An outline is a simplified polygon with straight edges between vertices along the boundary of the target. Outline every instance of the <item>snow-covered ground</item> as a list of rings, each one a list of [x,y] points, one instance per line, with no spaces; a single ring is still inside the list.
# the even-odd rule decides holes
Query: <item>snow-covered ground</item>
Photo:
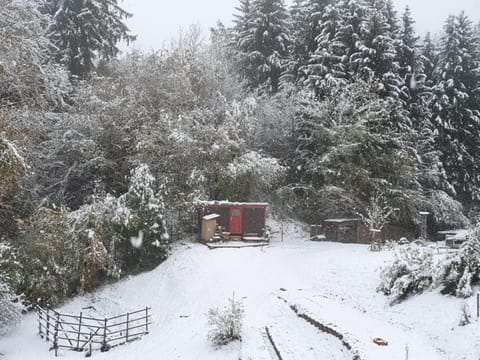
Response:
[[[78,297],[61,308],[62,312],[78,313],[82,307],[93,305],[97,314],[110,315],[138,309],[147,305],[152,307],[153,323],[150,334],[139,340],[104,353],[96,352],[92,356],[97,359],[134,359],[151,360],[198,359],[247,360],[276,359],[273,348],[267,339],[266,326],[284,360],[330,359],[335,360],[352,359],[356,353],[364,360],[406,359],[433,360],[437,359],[476,360],[480,359],[480,322],[473,318],[473,323],[463,327],[458,326],[463,300],[445,297],[433,292],[414,297],[399,305],[389,306],[385,297],[375,291],[379,281],[379,268],[393,259],[390,251],[371,253],[367,246],[304,241],[309,237],[300,226],[291,224],[287,226],[283,243],[278,232],[270,246],[262,248],[220,249],[210,250],[205,246],[194,243],[179,244],[169,259],[153,271],[129,278],[99,290],[95,293]],[[206,314],[211,307],[222,307],[233,294],[243,302],[246,314],[243,326],[242,340],[220,349],[213,349],[207,339],[208,327]],[[17,360],[33,359],[38,360],[55,358],[47,345],[36,333],[36,314],[30,314],[6,337],[0,339],[0,359]],[[305,314],[342,335],[351,348],[347,349],[337,337],[321,331],[296,314]],[[62,350],[58,353],[60,358],[83,358],[83,354]],[[378,346],[372,342],[378,336],[388,341],[388,346]],[[473,317],[475,306],[474,298],[467,300]],[[273,231],[278,230],[278,223],[273,223]]]

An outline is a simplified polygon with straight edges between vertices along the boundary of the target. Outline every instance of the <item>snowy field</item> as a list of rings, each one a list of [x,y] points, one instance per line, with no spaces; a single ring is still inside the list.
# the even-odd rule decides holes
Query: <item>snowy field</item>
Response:
[[[445,297],[433,292],[414,297],[399,305],[389,306],[385,297],[375,291],[379,281],[379,268],[391,260],[392,252],[371,253],[367,246],[305,241],[308,236],[300,226],[292,225],[287,228],[283,243],[277,234],[270,246],[262,248],[222,249],[209,250],[206,246],[194,243],[179,244],[168,260],[153,271],[129,278],[99,290],[95,293],[78,297],[61,308],[62,312],[78,313],[82,307],[93,306],[97,316],[110,315],[139,309],[148,305],[152,307],[153,323],[150,334],[139,340],[104,353],[94,352],[94,359],[132,359],[153,360],[196,359],[247,360],[277,359],[266,333],[266,326],[284,360],[353,359],[356,354],[363,360],[433,360],[437,359],[476,360],[480,359],[480,322],[476,320],[474,298],[467,300],[473,319],[472,323],[463,327],[458,326],[463,300]],[[212,348],[207,339],[208,327],[206,314],[211,307],[225,305],[234,292],[236,299],[242,299],[246,314],[243,326],[242,340],[218,350]],[[37,334],[36,314],[30,314],[6,337],[0,339],[0,359],[17,360],[33,359],[38,360],[53,359],[54,355]],[[319,330],[297,314],[305,315],[342,335],[350,350],[336,337]],[[83,358],[84,354],[60,350],[59,358]],[[378,336],[388,341],[388,346],[378,346],[372,342]]]

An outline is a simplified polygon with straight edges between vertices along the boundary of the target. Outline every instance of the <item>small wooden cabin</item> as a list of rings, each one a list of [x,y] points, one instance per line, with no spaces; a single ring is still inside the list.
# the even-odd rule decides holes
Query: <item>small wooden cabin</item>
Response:
[[[199,207],[199,218],[202,219],[205,215],[216,214],[220,215],[216,219],[217,225],[222,228],[222,232],[225,238],[229,240],[237,240],[254,241],[259,240],[265,235],[266,227],[266,217],[267,203],[247,203],[218,201],[203,202]],[[202,227],[202,222],[200,222],[200,227]],[[202,233],[202,228],[200,228],[200,233]]]
[[[330,219],[324,220],[322,228],[325,236],[325,240],[335,242],[350,243],[369,244],[372,239],[372,233],[368,226],[359,218],[340,218],[338,219]],[[399,241],[403,237],[414,239],[414,233],[410,230],[397,226],[386,224],[378,234],[376,239],[380,241],[391,240]]]
[[[367,227],[360,218],[346,219],[348,218],[342,218],[340,219],[328,219],[324,220],[323,228],[324,228],[326,242],[327,241],[349,243],[369,243],[371,239],[371,234]]]

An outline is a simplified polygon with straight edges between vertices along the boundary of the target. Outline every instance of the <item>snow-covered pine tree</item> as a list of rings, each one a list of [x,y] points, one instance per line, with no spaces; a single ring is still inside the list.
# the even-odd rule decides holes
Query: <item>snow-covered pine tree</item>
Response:
[[[470,297],[473,293],[472,287],[480,281],[480,223],[477,223],[469,232],[466,240],[461,246],[459,250],[456,254],[451,255],[442,261],[436,266],[435,273],[435,280],[436,284],[442,286],[442,293],[454,295],[461,297]]]
[[[165,211],[164,190],[159,185],[160,191],[155,191],[155,179],[147,165],[141,164],[131,171],[130,186],[128,192],[118,198],[116,214],[114,219],[121,228],[120,232],[123,238],[115,248],[120,251],[119,261],[124,269],[145,269],[156,265],[161,261],[165,259],[169,244],[170,236],[167,230],[165,220]]]
[[[321,32],[321,23],[323,15],[327,6],[334,2],[331,0],[306,0],[307,14],[308,14],[307,29],[306,35],[304,39],[307,51],[307,55],[313,53],[317,48],[317,42],[316,38]]]
[[[242,43],[241,39],[245,37],[250,28],[251,23],[251,15],[252,9],[251,0],[240,0],[240,4],[234,9],[238,12],[233,15],[234,19],[233,21],[234,25],[233,27],[234,33],[234,44],[239,47],[239,51],[248,51],[247,43]]]
[[[303,202],[302,207],[315,209],[315,216],[335,216],[335,212],[353,215],[363,209],[371,194],[382,190],[387,196],[387,201],[395,202],[402,210],[398,216],[406,219],[411,216],[413,203],[417,194],[411,189],[415,174],[416,161],[405,145],[405,136],[391,126],[392,101],[382,98],[373,90],[373,85],[362,81],[357,81],[342,88],[336,89],[334,93],[326,97],[324,101],[307,103],[301,110],[302,118],[298,125],[298,139],[294,164],[301,169],[296,174],[294,194],[297,200]],[[319,204],[326,201],[332,204],[331,209],[319,210]]]
[[[378,79],[377,90],[382,96],[389,96],[395,99],[400,98],[401,88],[403,83],[398,73],[399,67],[396,57],[393,34],[390,28],[389,20],[385,15],[383,3],[375,1],[373,6],[369,9],[367,24],[363,38],[356,51],[351,57],[352,60],[355,64],[358,73],[362,78],[371,80]]]
[[[310,55],[310,59],[307,65],[300,69],[305,75],[306,78],[305,83],[307,87],[313,90],[317,98],[325,96],[334,88],[345,84],[345,77],[341,75],[341,57],[343,49],[334,42],[334,40],[339,30],[343,25],[343,20],[337,7],[330,5],[326,7],[320,22],[320,33],[315,39],[317,43],[317,47],[314,53]]]
[[[402,17],[402,25],[395,40],[396,54],[396,59],[399,65],[399,76],[402,82],[401,90],[399,94],[401,102],[405,111],[404,116],[397,116],[401,126],[407,131],[411,132],[411,130],[426,118],[428,114],[427,101],[430,96],[429,89],[425,86],[426,77],[423,71],[423,64],[418,42],[418,38],[415,33],[414,26],[414,22],[408,5]]]
[[[436,77],[435,72],[437,68],[439,61],[439,51],[436,42],[432,38],[430,32],[428,32],[423,40],[421,52],[424,71],[426,78],[426,84],[430,89],[435,85]]]
[[[120,7],[117,0],[46,0],[45,9],[54,19],[50,34],[51,39],[58,50],[55,55],[57,61],[66,65],[72,74],[81,78],[86,77],[95,67],[95,60],[100,59],[109,60],[118,54],[118,42],[123,41],[129,42],[135,39],[123,21],[132,15]]]
[[[255,37],[253,24],[252,23],[252,0],[240,0],[240,4],[234,9],[238,12],[233,15],[234,19],[233,21],[234,25],[232,29],[232,42],[230,46],[233,51],[233,53],[237,55],[237,59],[234,60],[242,70],[242,76],[247,79],[251,79],[255,76],[254,72],[254,68],[251,64],[250,53],[251,51],[252,41],[246,41]]]
[[[397,14],[393,0],[384,0],[383,9],[386,18],[389,25],[389,27],[390,33],[393,38],[396,38],[401,27],[399,26]]]
[[[282,76],[282,81],[293,83],[299,81],[300,83],[305,80],[305,74],[300,70],[307,64],[311,55],[317,48],[317,43],[316,39],[321,31],[321,21],[325,8],[332,0],[296,0],[290,9],[290,23],[291,43],[290,58],[286,66],[286,70]]]
[[[341,61],[344,68],[342,72],[348,79],[353,80],[354,75],[357,71],[356,67],[351,61],[351,57],[355,52],[366,32],[368,19],[368,8],[363,2],[356,0],[343,0],[338,3],[338,6],[343,22],[340,27],[334,40],[335,46],[342,49],[342,54]]]
[[[251,4],[250,20],[245,27],[242,33],[237,34],[237,48],[242,54],[241,55],[244,60],[241,65],[241,71],[251,89],[263,88],[272,93],[277,92],[279,87],[279,80],[284,67],[284,63],[287,58],[290,40],[288,24],[288,14],[285,6],[283,0],[254,0]],[[237,24],[237,29],[240,25],[241,24]]]
[[[467,203],[480,198],[480,164],[478,160],[480,156],[480,139],[478,135],[480,130],[480,74],[478,70],[480,66],[480,58],[478,44],[478,38],[475,33],[471,22],[465,14],[461,13],[457,16],[450,16],[447,20],[444,28],[446,33],[442,39],[440,62],[437,73],[440,82],[434,87],[433,110],[432,120],[439,135],[437,139],[437,147],[442,153],[441,158],[450,182],[455,187],[459,199]]]
[[[309,16],[306,4],[306,0],[294,0],[294,2],[289,9],[289,17],[290,21],[289,24],[291,43],[290,41],[289,57],[285,64],[284,70],[281,76],[280,82],[282,87],[286,84],[293,84],[297,82],[299,72],[299,68],[303,66],[308,61],[308,52],[306,43],[306,39],[308,32],[308,18]]]
[[[410,8],[407,6],[402,16],[402,26],[398,33],[399,45],[397,50],[398,54],[398,59],[400,67],[399,72],[401,77],[405,79],[408,87],[410,81],[407,79],[414,77],[421,65],[418,50],[418,41],[419,37],[416,36],[414,26],[415,22],[412,18]]]

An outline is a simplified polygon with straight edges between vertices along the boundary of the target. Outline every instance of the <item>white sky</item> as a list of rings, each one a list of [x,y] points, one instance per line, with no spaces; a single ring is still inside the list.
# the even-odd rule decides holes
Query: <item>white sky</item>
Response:
[[[191,24],[199,24],[207,36],[209,28],[215,25],[217,20],[221,20],[225,24],[230,24],[234,10],[239,0],[122,0],[119,4],[134,15],[127,23],[134,34],[139,36],[134,46],[146,50],[159,49],[173,37],[177,35],[180,28],[186,29]],[[422,36],[427,30],[435,33],[441,31],[444,21],[450,13],[457,13],[464,10],[470,18],[476,22],[480,21],[480,0],[393,0],[397,5],[397,10],[401,13],[407,4],[411,7],[417,25],[417,29]]]

